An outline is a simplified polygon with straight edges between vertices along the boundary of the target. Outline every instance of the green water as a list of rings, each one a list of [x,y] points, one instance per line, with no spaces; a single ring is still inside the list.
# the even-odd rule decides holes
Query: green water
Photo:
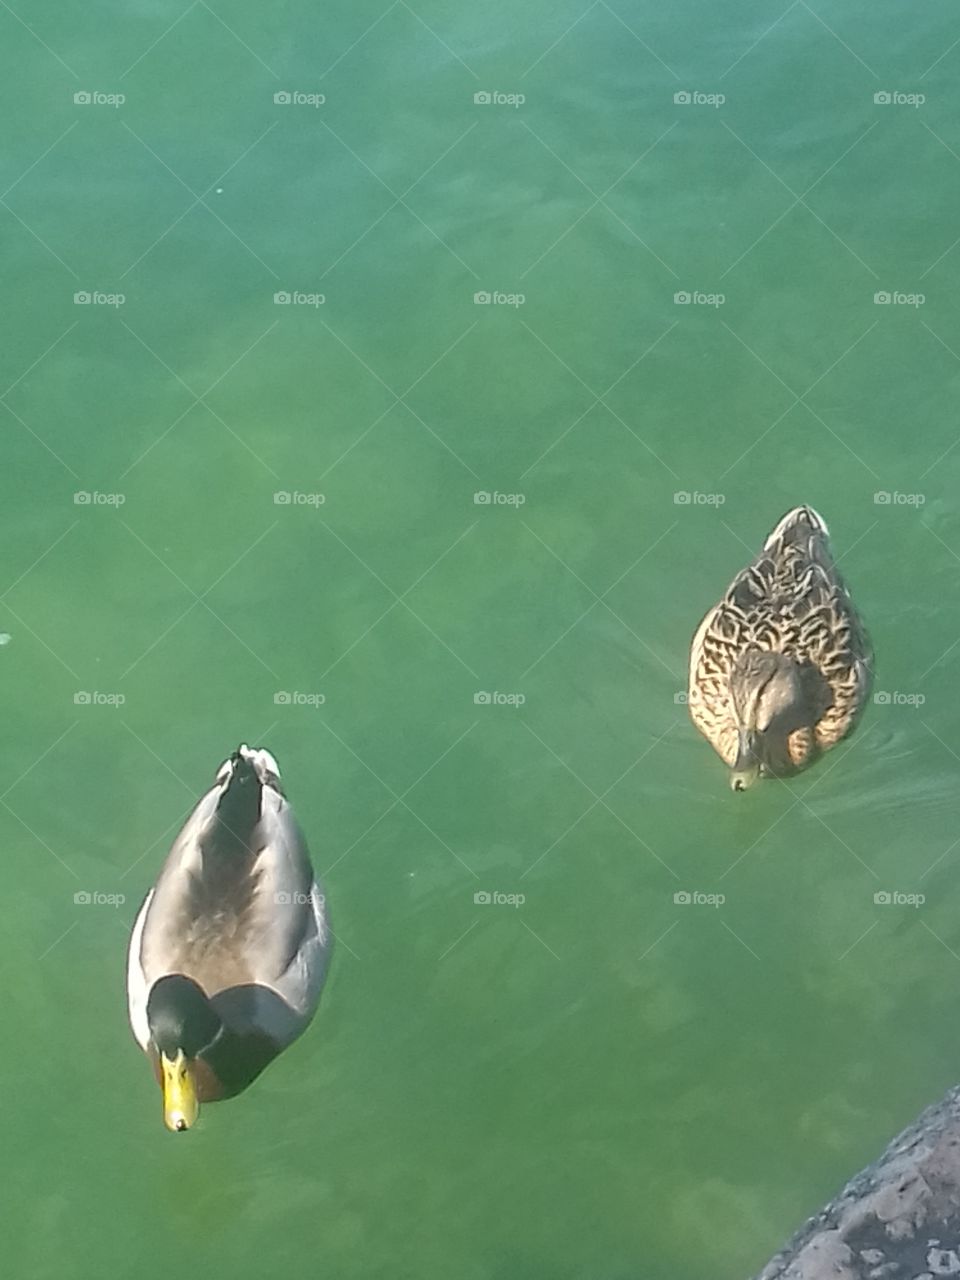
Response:
[[[9,1275],[77,1280],[110,1275],[322,1274],[345,1280],[688,1280],[747,1276],[850,1174],[960,1075],[960,922],[956,919],[957,623],[960,346],[956,9],[953,5],[684,3],[303,3],[17,0],[0,8],[3,450],[3,788],[5,1258]],[[327,885],[339,947],[319,1015],[309,1032],[241,1099],[207,1110],[197,1131],[179,1140],[162,1130],[157,1090],[125,1024],[124,970],[127,929],[182,817],[239,740],[273,749]],[[892,695],[817,772],[736,797],[678,701],[693,627],[785,509],[802,500],[823,512],[878,651],[877,689]],[[874,905],[879,891],[925,894],[922,908]],[[677,891],[725,895],[722,907],[674,905]],[[924,93],[924,105],[874,104],[875,92]],[[926,295],[924,304],[873,304],[879,290]],[[273,103],[276,92],[326,95],[323,106]],[[125,295],[123,305],[73,303],[79,291]],[[73,103],[74,93],[125,94],[123,105]],[[73,903],[76,892],[126,896],[121,906]],[[723,105],[674,103],[676,92],[726,95]],[[681,291],[725,295],[722,305],[673,302]],[[273,302],[291,292],[325,295],[322,305]],[[521,495],[525,501],[474,503],[475,492]],[[492,893],[525,896],[521,906],[473,901]],[[525,301],[474,304],[484,290]],[[925,499],[876,504],[877,490]],[[475,105],[476,92],[526,97]],[[326,499],[276,504],[277,491]],[[526,699],[476,704],[478,691]],[[77,505],[74,492],[124,497]]]

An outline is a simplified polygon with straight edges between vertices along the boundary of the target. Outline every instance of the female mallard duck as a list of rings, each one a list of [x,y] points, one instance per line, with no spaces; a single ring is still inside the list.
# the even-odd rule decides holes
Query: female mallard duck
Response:
[[[734,580],[719,603],[709,611],[696,632],[691,646],[688,704],[693,722],[731,769],[731,787],[743,791],[761,776],[781,776],[804,768],[850,733],[857,723],[869,693],[873,666],[869,640],[831,556],[826,523],[810,506],[799,506],[784,516],[767,539],[760,554]]]
[[[318,1003],[328,964],[330,935],[322,892],[313,874],[304,837],[281,788],[278,765],[270,752],[241,746],[219,769],[214,786],[203,796],[178,835],[157,880],[138,913],[130,943],[127,974],[129,1019],[136,1039],[151,1060],[163,1094],[164,1124],[180,1132],[195,1123],[200,1103],[239,1094],[307,1026]]]

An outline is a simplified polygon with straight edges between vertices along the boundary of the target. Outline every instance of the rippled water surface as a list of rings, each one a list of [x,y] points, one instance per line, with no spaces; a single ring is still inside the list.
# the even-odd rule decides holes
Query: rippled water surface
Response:
[[[960,291],[957,13],[953,5],[643,2],[352,3],[14,0],[0,9],[2,316],[3,741],[6,1255],[10,1273],[37,1280],[147,1274],[229,1277],[316,1272],[343,1280],[698,1280],[749,1275],[848,1176],[959,1075],[957,866]],[[326,882],[339,946],[320,1014],[310,1031],[241,1099],[210,1109],[185,1139],[162,1130],[156,1086],[126,1027],[123,975],[127,930],[183,815],[239,740],[272,747]],[[877,697],[856,737],[807,776],[736,797],[682,705],[687,647],[697,621],[784,511],[801,500],[822,511],[878,651]],[[922,907],[875,903],[875,893],[925,895]],[[721,906],[674,903],[683,892],[724,896]]]

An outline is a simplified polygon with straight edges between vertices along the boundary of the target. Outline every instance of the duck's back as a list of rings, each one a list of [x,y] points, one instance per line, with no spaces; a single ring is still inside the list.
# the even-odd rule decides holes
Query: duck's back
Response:
[[[145,986],[170,973],[180,972],[196,981],[211,998],[241,987],[258,987],[281,996],[297,1019],[309,1018],[323,985],[330,939],[325,904],[300,828],[284,796],[265,787],[256,819],[241,832],[233,814],[221,822],[215,795],[209,793],[200,802],[176,840],[143,911],[142,929],[137,945]]]
[[[817,667],[829,686],[832,702],[816,724],[816,742],[821,751],[833,746],[852,729],[866,700],[870,684],[870,649],[868,639],[831,554],[827,525],[813,508],[804,505],[791,510],[774,528],[757,557],[737,575],[719,603],[704,618],[691,646],[689,703],[692,720],[729,765],[736,756],[737,730],[727,682],[738,655],[750,648],[780,652]]]

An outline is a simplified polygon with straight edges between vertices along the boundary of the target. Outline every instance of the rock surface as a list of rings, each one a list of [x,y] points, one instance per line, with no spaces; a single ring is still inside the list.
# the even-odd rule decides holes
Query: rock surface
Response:
[[[880,1158],[851,1180],[833,1201],[808,1221],[759,1274],[755,1280],[933,1280],[941,1276],[960,1276],[960,1085],[922,1113],[918,1120],[892,1141]]]

